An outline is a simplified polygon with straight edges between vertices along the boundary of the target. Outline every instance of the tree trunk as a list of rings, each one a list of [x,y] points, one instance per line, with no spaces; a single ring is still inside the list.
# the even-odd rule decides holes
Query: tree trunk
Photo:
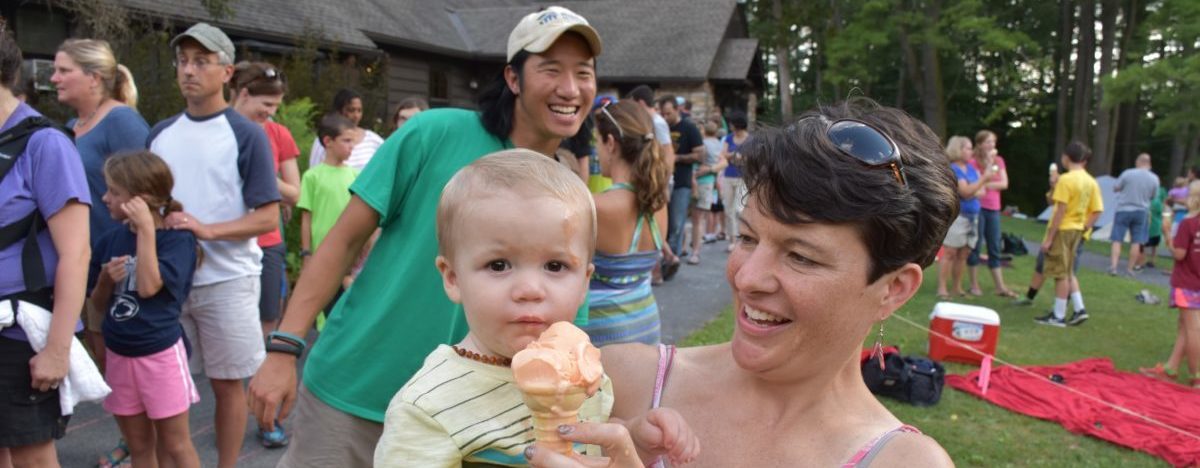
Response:
[[[778,34],[781,39],[774,49],[777,67],[781,117],[784,122],[789,121],[794,113],[792,105],[790,53],[792,48],[790,39],[791,35],[787,29],[783,16],[782,0],[773,0],[772,7],[772,12],[776,25]]]
[[[923,69],[922,84],[925,90],[922,97],[922,105],[924,112],[925,122],[941,137],[946,138],[946,113],[945,102],[938,50],[934,42],[927,39],[921,47],[921,64]],[[927,27],[931,29],[936,28],[940,17],[940,0],[931,0],[926,8],[927,18]]]
[[[1119,7],[1116,0],[1103,0],[1102,5],[1101,21],[1103,36],[1100,47],[1100,75],[1096,85],[1095,114],[1097,121],[1093,139],[1093,157],[1089,165],[1094,175],[1112,174],[1113,170],[1113,158],[1110,144],[1114,125],[1114,110],[1103,108],[1102,103],[1104,90],[1103,79],[1111,75],[1113,67],[1113,55],[1115,43],[1116,29],[1116,19]]]
[[[1175,178],[1182,176],[1184,173],[1184,163],[1186,159],[1187,148],[1189,141],[1188,132],[1184,129],[1174,135],[1168,173],[1169,180],[1173,182]]]
[[[1055,136],[1054,153],[1051,157],[1051,161],[1058,161],[1059,157],[1063,153],[1068,140],[1067,130],[1067,123],[1069,111],[1069,96],[1070,52],[1073,35],[1074,11],[1073,2],[1069,0],[1062,0],[1060,4],[1059,44],[1054,53],[1056,71],[1057,104],[1055,122]]]
[[[1089,132],[1091,125],[1092,96],[1094,75],[1093,71],[1094,57],[1096,48],[1095,39],[1095,0],[1082,0],[1080,4],[1079,19],[1077,23],[1080,35],[1077,47],[1074,83],[1074,103],[1073,107],[1074,119],[1071,138],[1084,142],[1089,141]]]
[[[1117,126],[1113,142],[1110,147],[1114,155],[1114,160],[1121,161],[1121,167],[1129,167],[1135,156],[1142,150],[1138,146],[1138,128],[1141,118],[1141,101],[1140,97],[1131,101],[1121,103],[1117,108]],[[1124,29],[1121,38],[1118,55],[1118,72],[1132,65],[1135,61],[1129,53],[1133,47],[1137,47],[1141,33],[1139,23],[1144,14],[1145,4],[1138,0],[1129,0],[1123,12]]]

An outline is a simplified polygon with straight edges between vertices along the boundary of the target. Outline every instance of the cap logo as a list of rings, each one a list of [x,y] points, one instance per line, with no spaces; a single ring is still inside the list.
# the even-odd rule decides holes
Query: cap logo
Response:
[[[544,26],[549,23],[556,22],[585,22],[582,18],[572,13],[567,12],[547,11],[537,17],[537,23]]]

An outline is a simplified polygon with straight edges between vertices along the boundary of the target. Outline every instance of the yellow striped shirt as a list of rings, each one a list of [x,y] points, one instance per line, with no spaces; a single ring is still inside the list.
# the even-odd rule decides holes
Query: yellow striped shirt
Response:
[[[384,430],[376,449],[374,462],[377,467],[417,466],[424,467],[453,467],[477,464],[499,466],[528,466],[522,451],[534,441],[531,413],[524,404],[510,369],[481,363],[459,356],[450,346],[441,345],[424,360],[423,366],[392,399],[386,412]],[[605,374],[599,391],[585,402],[580,411],[580,419],[589,422],[607,422],[614,401],[611,382]],[[599,455],[598,448],[589,446],[587,453]]]

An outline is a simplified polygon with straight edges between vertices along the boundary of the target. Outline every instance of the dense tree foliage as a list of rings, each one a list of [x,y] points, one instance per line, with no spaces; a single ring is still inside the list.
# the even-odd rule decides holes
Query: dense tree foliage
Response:
[[[1093,147],[1095,154],[1089,168],[1094,175],[1116,174],[1129,166],[1140,151],[1152,154],[1159,175],[1174,178],[1195,157],[1200,141],[1200,115],[1192,110],[1200,95],[1200,57],[1193,53],[1200,44],[1200,2],[1193,0],[1066,0],[1055,2],[1036,0],[818,0],[807,2],[748,0],[753,33],[762,40],[773,85],[764,101],[764,120],[786,120],[781,103],[790,100],[795,113],[819,103],[833,102],[854,95],[865,95],[887,105],[901,107],[922,120],[942,136],[973,135],[984,128],[999,134],[999,151],[1008,159],[1011,184],[1005,203],[1018,205],[1026,212],[1037,212],[1044,206],[1045,171],[1068,141],[1078,139]]]

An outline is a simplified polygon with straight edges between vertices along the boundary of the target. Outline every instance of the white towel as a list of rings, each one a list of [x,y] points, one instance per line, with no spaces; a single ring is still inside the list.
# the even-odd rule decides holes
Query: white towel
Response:
[[[62,415],[71,415],[76,403],[101,400],[111,393],[111,389],[106,383],[90,356],[79,341],[72,336],[69,358],[69,371],[59,388],[60,404]],[[39,352],[45,348],[52,316],[51,312],[31,303],[20,302],[15,315],[15,321],[22,328],[35,352]],[[12,301],[0,301],[0,329],[10,325],[13,321]]]

